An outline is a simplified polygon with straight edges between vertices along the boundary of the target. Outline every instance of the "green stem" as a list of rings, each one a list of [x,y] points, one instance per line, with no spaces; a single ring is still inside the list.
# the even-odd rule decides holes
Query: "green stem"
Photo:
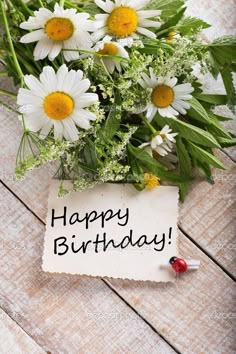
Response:
[[[44,7],[44,6],[41,0],[38,0],[40,6],[43,7]]]
[[[100,62],[102,66],[103,67],[105,72],[108,76],[113,83],[113,79],[106,67],[104,62],[101,58],[100,61]]]
[[[175,27],[171,27],[167,29],[165,29],[163,30],[158,32],[158,30],[156,33],[157,37],[161,36],[162,35],[170,32],[174,30],[175,29],[177,28]]]
[[[79,48],[77,49],[63,49],[63,51],[71,51],[80,52],[86,54],[90,54],[99,58],[106,58],[128,61],[128,59],[126,58],[122,58],[124,57],[114,55],[100,54],[98,52],[89,50],[79,49]]]
[[[17,58],[13,44],[10,32],[7,18],[5,8],[5,0],[4,0],[0,2],[0,3],[2,14],[4,25],[7,36],[8,41],[9,43],[10,49],[15,67],[16,70],[19,76],[21,81],[21,85],[23,86],[23,82],[24,76],[22,72],[21,68],[17,59]]]
[[[25,61],[23,57],[19,56],[19,62],[24,65],[24,66],[27,70],[28,74],[34,74],[34,69],[31,65],[29,61],[29,63]]]
[[[83,10],[79,8],[74,5],[69,1],[64,1],[64,3],[67,9],[68,8],[76,8],[78,12],[82,12]]]
[[[13,92],[8,91],[3,89],[0,89],[0,94],[8,96],[15,98],[16,96],[17,95]]]
[[[30,15],[34,14],[33,13],[28,7],[23,0],[18,0],[25,12],[29,14]]]
[[[25,121],[24,115],[22,115],[22,124],[24,132],[27,132],[27,129]]]
[[[150,130],[153,134],[155,134],[158,132],[156,130],[150,123],[147,119],[147,118],[142,115],[140,115],[140,116],[145,124]]]
[[[64,7],[64,4],[65,0],[60,0],[60,6],[63,7]]]

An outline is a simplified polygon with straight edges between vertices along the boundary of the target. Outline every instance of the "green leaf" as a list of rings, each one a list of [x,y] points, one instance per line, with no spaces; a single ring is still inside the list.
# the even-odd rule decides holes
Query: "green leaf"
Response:
[[[219,137],[218,140],[222,148],[226,148],[234,146],[236,146],[236,138],[226,139],[228,138]]]
[[[140,126],[134,134],[133,136],[135,139],[136,140],[140,140],[140,143],[144,141],[145,142],[146,142],[150,141],[151,135],[150,129],[148,127],[144,126]]]
[[[128,146],[128,150],[132,159],[133,157],[137,162],[146,172],[150,172],[152,173],[161,179],[177,183],[182,183],[190,180],[191,178],[182,177],[177,175],[172,172],[170,172],[160,163],[152,157],[149,153],[144,150],[140,148],[135,147],[130,144]]]
[[[227,102],[230,109],[235,113],[236,99],[236,92],[233,80],[233,75],[230,68],[229,67],[225,67],[220,71],[228,97],[228,102]]]
[[[118,130],[120,126],[121,117],[120,104],[120,97],[117,95],[115,99],[115,104],[112,106],[105,123],[103,128],[100,131],[101,137],[105,142],[111,140],[114,136]]]
[[[234,119],[232,118],[227,117],[223,116],[220,116],[216,114],[214,114],[215,118],[220,122],[228,121],[232,121]]]
[[[158,53],[160,49],[161,48],[165,50],[165,52],[173,53],[174,49],[173,46],[167,43],[162,40],[156,39],[144,39],[143,41],[144,47],[142,48],[140,47],[139,49],[137,46],[136,50],[137,50],[141,53],[149,54],[153,54],[158,55]]]
[[[129,164],[131,167],[131,171],[134,178],[134,181],[137,183],[139,183],[143,181],[143,177],[144,173],[143,169],[139,163],[138,164],[138,160],[134,159],[132,154],[131,154],[129,150],[128,151],[128,158]]]
[[[145,189],[144,176],[144,171],[140,164],[139,165],[139,161],[132,157],[134,156],[127,150],[129,164],[131,168],[131,172],[133,179],[133,181],[132,181],[135,187],[138,191],[143,191],[141,190]]]
[[[219,159],[210,153],[198,146],[188,141],[187,144],[188,150],[190,154],[196,158],[200,162],[209,164],[220,169],[225,169],[225,167]]]
[[[189,156],[188,152],[181,138],[177,136],[176,141],[177,154],[178,154],[180,172],[181,176],[187,176],[187,177],[191,176],[192,168],[191,160]],[[189,181],[184,183],[180,183],[179,185],[180,189],[180,198],[183,202],[187,194],[190,185]]]
[[[204,172],[208,182],[212,184],[214,184],[214,181],[212,177],[212,173],[210,164],[208,163],[197,160],[196,161],[196,166],[200,168]]]
[[[204,29],[211,27],[211,25],[207,23],[200,19],[191,17],[186,17],[179,23],[176,29],[183,35],[190,35],[194,33],[196,33]]]
[[[172,128],[173,132],[175,132],[179,133],[179,136],[186,139],[201,145],[209,147],[216,147],[220,148],[220,145],[212,135],[204,130],[193,125],[187,123],[175,118],[165,118],[158,116],[156,116],[156,121],[158,125],[159,123],[162,127],[167,124],[168,125]]]
[[[89,139],[87,139],[85,147],[83,151],[83,159],[86,167],[95,172],[96,172],[97,168],[98,168],[99,164],[96,151],[96,147],[94,143]]]
[[[162,19],[166,21],[169,17],[174,16],[179,10],[179,9],[183,7],[185,3],[185,0],[153,0],[147,7],[147,9],[151,9],[151,10],[155,9],[162,10],[161,17]]]
[[[209,123],[209,119],[208,115],[206,111],[199,101],[195,98],[193,98],[189,101],[188,102],[190,103],[191,107],[188,111],[188,116],[197,120],[205,123]]]
[[[208,128],[211,134],[212,134],[215,136],[217,136],[217,139],[218,141],[218,137],[222,137],[230,139],[231,137],[230,135],[220,123],[216,116],[215,115],[212,111],[209,111],[207,112],[210,120],[210,125]]]
[[[166,29],[171,29],[176,26],[183,16],[186,10],[186,7],[182,8],[181,7],[180,11],[179,11],[167,21],[159,28],[158,29],[157,36],[159,31],[160,32],[161,32]]]
[[[215,105],[226,105],[227,103],[227,97],[226,95],[222,95],[204,94],[194,94],[194,97],[199,100],[203,102],[209,103]]]
[[[88,13],[92,16],[93,16],[100,13],[101,12],[100,8],[96,5],[94,1],[88,0],[87,1],[81,0],[76,0],[76,4],[82,13],[83,12]]]
[[[225,36],[216,40],[209,46],[209,50],[212,56],[216,61],[217,63],[223,67],[226,64],[231,64],[232,62],[236,62],[236,37],[234,36]]]

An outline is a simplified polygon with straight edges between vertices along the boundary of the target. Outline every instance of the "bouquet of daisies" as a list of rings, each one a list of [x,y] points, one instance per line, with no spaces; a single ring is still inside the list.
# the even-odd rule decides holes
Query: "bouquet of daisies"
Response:
[[[233,36],[223,37],[210,44],[201,41],[199,34],[208,24],[199,19],[185,16],[185,0],[97,0],[93,1],[67,0],[63,1],[33,0],[26,2],[22,0],[0,0],[3,37],[0,44],[0,55],[2,66],[1,75],[11,76],[19,89],[16,96],[17,106],[16,110],[22,123],[23,135],[17,158],[16,178],[23,178],[28,171],[50,162],[55,161],[55,176],[62,181],[59,194],[67,193],[63,186],[63,180],[71,180],[74,190],[89,188],[99,183],[131,183],[139,190],[154,187],[165,181],[178,184],[182,201],[185,196],[196,169],[202,170],[209,181],[212,181],[211,166],[223,169],[223,164],[214,154],[214,149],[235,145],[235,139],[224,127],[222,123],[229,118],[216,115],[215,106],[226,105],[234,112],[236,97],[232,74],[236,66],[236,40]],[[208,71],[215,77],[222,76],[226,91],[226,95],[204,94],[199,78]],[[1,90],[1,94],[13,96],[14,93]]]

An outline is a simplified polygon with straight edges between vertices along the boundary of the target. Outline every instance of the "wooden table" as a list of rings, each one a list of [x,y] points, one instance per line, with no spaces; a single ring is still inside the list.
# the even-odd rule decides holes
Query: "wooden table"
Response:
[[[185,203],[180,206],[179,229],[179,239],[180,253],[184,257],[189,255],[201,260],[201,267],[198,272],[184,274],[173,284],[154,283],[60,275],[54,276],[41,272],[41,261],[48,189],[48,185],[52,174],[52,167],[48,166],[33,172],[25,181],[15,182],[13,178],[15,159],[21,135],[21,128],[16,116],[1,106],[0,135],[1,146],[0,155],[0,201],[1,209],[0,258],[1,262],[0,279],[0,354],[18,353],[33,354],[47,353],[60,354],[115,354],[132,353],[147,354],[158,353],[231,354],[236,352],[234,327],[236,314],[234,278],[235,274],[235,211],[234,207],[235,179],[235,148],[217,153],[227,167],[227,171],[215,171],[216,185],[212,186],[204,181],[195,181]],[[235,26],[234,16],[236,9],[235,0],[192,0],[188,2],[188,13],[201,17],[214,25],[213,29],[205,30],[205,39],[211,39],[222,34],[232,33]],[[207,81],[206,86],[218,91],[223,88],[220,82]],[[13,89],[11,81],[1,79],[7,89]],[[232,129],[236,123],[230,123]]]

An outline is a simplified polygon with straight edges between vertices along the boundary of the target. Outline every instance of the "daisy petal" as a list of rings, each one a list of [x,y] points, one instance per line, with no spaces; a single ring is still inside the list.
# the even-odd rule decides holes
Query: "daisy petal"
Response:
[[[62,49],[62,43],[54,43],[49,54],[49,60],[52,61],[58,56]]]
[[[34,50],[34,57],[36,61],[38,60],[42,60],[46,58],[50,52],[53,46],[53,42],[49,39],[46,36],[45,38],[39,41],[36,46]]]
[[[136,10],[138,10],[146,6],[150,3],[151,0],[137,0],[136,2],[135,0],[135,5],[133,4],[133,0],[132,2],[133,6],[132,7]]]
[[[32,75],[25,75],[24,77],[24,81],[25,83],[32,92],[36,94],[35,95],[42,97],[45,97],[45,92],[44,87],[41,82]]]
[[[39,116],[32,114],[26,114],[24,118],[25,118],[26,127],[31,131],[33,132],[37,132],[43,128],[48,122],[48,120],[45,115]]]
[[[184,115],[187,113],[186,111],[179,102],[173,102],[172,104],[173,108],[179,112],[180,113]]]
[[[146,29],[146,28],[141,27],[137,27],[137,32],[138,32],[148,37],[149,38],[154,39],[156,38],[156,34],[152,32],[151,31]]]
[[[77,100],[76,105],[79,108],[83,108],[88,107],[98,102],[98,95],[93,93],[85,93]]]
[[[52,121],[48,120],[48,121],[42,128],[40,132],[39,138],[40,137],[41,139],[45,139],[48,135],[53,125]]]
[[[40,76],[40,80],[43,85],[44,85],[45,89],[45,91],[49,93],[49,92],[53,92],[56,90],[57,84],[57,78],[55,72],[52,67],[48,66],[47,66],[43,68],[43,71]]]
[[[190,83],[187,83],[185,84],[176,85],[178,86],[174,87],[174,91],[175,93],[188,94],[192,93],[194,90],[194,89]]]
[[[78,131],[75,125],[75,124],[72,119],[69,118],[62,121],[63,127],[63,134],[67,141],[68,140],[72,142],[76,142],[74,141],[78,140]]]
[[[172,88],[177,84],[178,80],[178,79],[174,77],[175,78],[168,78],[165,80],[165,84],[170,87]]]
[[[87,130],[90,128],[90,122],[86,117],[84,114],[83,110],[79,111],[81,112],[78,111],[74,113],[76,114],[73,114],[72,118],[73,120],[76,124],[77,125],[81,128]]]
[[[74,85],[72,88],[69,92],[70,94],[76,98],[77,96],[81,96],[83,94],[89,89],[90,85],[90,81],[88,79],[84,79],[86,80],[83,80]]]
[[[21,88],[20,88],[18,92],[17,100],[17,104],[20,105],[27,105],[30,101],[33,105],[37,106],[39,106],[42,104],[43,100],[43,98],[35,94],[31,91],[27,89]]]
[[[138,26],[145,27],[151,27],[156,28],[160,27],[160,22],[150,20],[144,19],[140,19],[142,20],[139,20],[138,24],[140,25]]]
[[[96,0],[95,1],[96,5],[101,8],[104,12],[111,13],[113,10],[114,9],[115,5],[112,1],[106,0],[108,1]]]
[[[137,13],[140,19],[143,19],[156,17],[160,15],[161,13],[161,11],[159,10],[141,10],[143,11],[138,11]]]
[[[62,122],[58,121],[53,121],[54,129],[54,138],[57,140],[62,140],[63,134],[63,130],[64,128]]]
[[[152,106],[151,104],[147,112],[146,116],[149,121],[152,121],[154,117],[157,112],[158,108],[157,110],[157,107],[152,104]]]
[[[34,31],[23,36],[20,40],[21,43],[30,43],[41,40],[45,38],[46,38],[46,36],[43,30],[44,29],[39,29],[35,31]]]
[[[66,65],[65,64],[61,66],[58,71],[56,75],[57,77],[57,91],[63,91],[64,88],[65,90],[65,84],[64,86],[68,73],[68,69]]]

